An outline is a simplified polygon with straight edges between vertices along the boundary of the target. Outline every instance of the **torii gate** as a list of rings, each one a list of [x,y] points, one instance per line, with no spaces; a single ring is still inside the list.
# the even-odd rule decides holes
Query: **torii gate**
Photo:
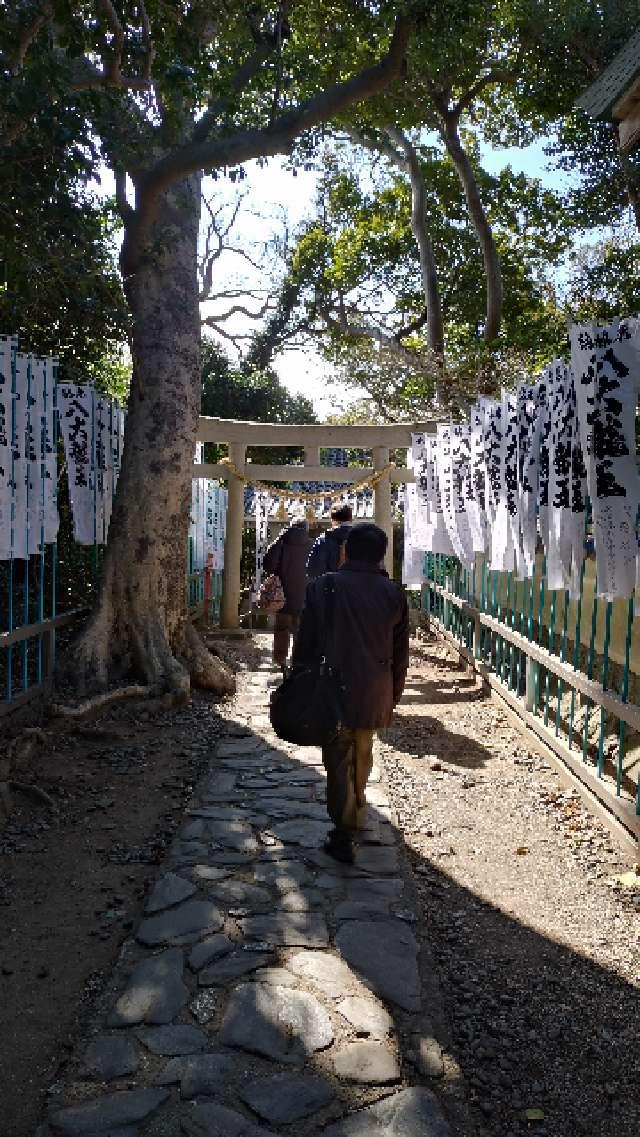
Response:
[[[393,530],[390,485],[414,481],[413,471],[405,467],[389,466],[391,450],[411,447],[411,433],[433,433],[436,423],[368,425],[271,424],[200,417],[197,441],[228,445],[230,462],[242,473],[253,479],[286,482],[332,481],[338,483],[356,483],[378,471],[384,471],[374,490],[374,520],[387,534],[389,544],[385,564],[390,572],[393,561]],[[227,464],[195,464],[193,476],[226,480],[228,487],[228,502],[221,614],[221,627],[228,629],[239,627],[240,572],[244,518],[244,482],[231,473]],[[304,464],[270,465],[246,462],[246,448],[271,446],[304,448]],[[373,467],[339,468],[320,465],[321,447],[356,448],[372,451]]]

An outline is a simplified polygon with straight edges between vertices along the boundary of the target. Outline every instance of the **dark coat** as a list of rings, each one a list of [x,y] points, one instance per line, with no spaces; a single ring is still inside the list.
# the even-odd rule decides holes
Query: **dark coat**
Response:
[[[306,521],[295,522],[278,537],[266,550],[263,562],[264,571],[268,574],[275,574],[280,578],[285,596],[285,604],[282,610],[284,614],[298,616],[304,605],[306,581],[306,563],[311,544]]]
[[[335,572],[339,566],[341,548],[345,541],[352,526],[348,522],[328,530],[316,540],[311,550],[307,563],[307,575],[309,579],[314,579],[328,572]]]
[[[403,691],[409,656],[409,627],[407,601],[403,590],[390,579],[384,570],[363,562],[348,561],[335,573],[312,582],[307,587],[305,606],[293,651],[292,664],[315,661],[323,654],[327,581],[335,582],[335,604],[332,643],[327,653],[328,662],[339,669],[345,692],[344,722],[347,727],[373,729],[388,726],[395,706]]]

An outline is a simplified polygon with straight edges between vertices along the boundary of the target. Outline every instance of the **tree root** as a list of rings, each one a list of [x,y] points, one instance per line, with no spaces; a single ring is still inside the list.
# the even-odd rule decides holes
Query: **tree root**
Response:
[[[46,792],[35,785],[17,780],[12,777],[13,769],[18,761],[27,761],[32,755],[34,750],[38,744],[44,742],[46,738],[45,732],[39,727],[28,728],[19,736],[8,742],[5,754],[0,760],[0,816],[10,817],[13,806],[11,791],[16,790],[30,794],[47,804],[53,810],[57,809],[56,804]]]
[[[11,789],[33,797],[45,804],[54,811],[57,812],[57,804],[51,796],[44,790],[36,784],[13,780],[9,783]]]
[[[129,698],[147,698],[156,693],[152,686],[130,685],[99,694],[76,706],[72,706],[57,704],[50,704],[49,711],[50,717],[72,720],[82,719],[105,709],[113,703]]]
[[[185,635],[185,663],[193,684],[198,687],[206,690],[210,690],[218,694],[234,694],[236,689],[236,681],[233,672],[219,657],[211,654],[204,645],[198,634],[191,624],[187,624]]]

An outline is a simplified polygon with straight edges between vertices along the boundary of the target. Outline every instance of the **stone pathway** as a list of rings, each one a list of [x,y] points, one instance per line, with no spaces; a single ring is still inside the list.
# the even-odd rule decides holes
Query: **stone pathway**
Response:
[[[368,823],[354,866],[340,866],[320,850],[328,825],[324,803],[324,776],[319,751],[293,748],[274,739],[267,713],[270,672],[248,673],[236,702],[227,710],[227,729],[196,791],[133,937],[124,947],[102,1017],[83,1054],[71,1060],[64,1083],[53,1086],[49,1116],[36,1137],[268,1137],[277,1133],[334,1137],[451,1137],[452,1131],[431,1088],[422,1083],[407,1059],[409,1041],[415,1055],[427,1055],[422,1067],[437,1075],[442,1059],[435,1041],[425,1034],[412,903],[407,900],[391,810],[377,770],[373,772]]]

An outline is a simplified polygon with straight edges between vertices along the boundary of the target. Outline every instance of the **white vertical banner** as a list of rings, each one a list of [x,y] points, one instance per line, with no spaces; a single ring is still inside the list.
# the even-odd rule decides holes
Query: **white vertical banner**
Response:
[[[506,418],[508,411],[507,399],[503,399],[498,403],[494,403],[485,414],[485,459],[487,467],[488,485],[488,492],[491,504],[490,555],[490,569],[496,571],[502,571],[513,566],[513,545],[510,524],[510,517],[507,505],[505,472],[506,450]],[[509,552],[511,556],[511,566],[509,562]]]
[[[268,526],[271,502],[271,495],[266,491],[256,491],[254,496],[255,516],[255,575],[254,588],[256,595],[259,590],[262,582],[264,556],[268,545]]]
[[[57,505],[57,481],[58,477],[55,426],[55,377],[57,369],[57,359],[47,356],[44,360],[44,396],[40,423],[41,435],[42,479],[42,529],[45,545],[56,541],[59,527],[59,517]]]
[[[450,430],[451,441],[453,506],[457,546],[460,550],[459,558],[464,566],[469,570],[473,568],[475,561],[473,536],[467,506],[470,481],[470,430],[468,425],[452,424]]]
[[[522,384],[517,392],[518,444],[518,494],[520,531],[518,576],[522,578],[533,575],[535,568],[535,559],[537,540],[537,510],[540,468],[540,433],[542,417],[542,407],[546,404],[547,390],[546,380],[542,377],[538,382],[531,384]]]
[[[550,408],[555,379],[553,366],[544,369],[541,379],[541,393],[544,393],[544,399],[539,402],[538,456],[538,529],[546,554],[549,547],[549,489],[551,418]]]
[[[502,436],[500,427],[501,413],[500,403],[493,399],[481,397],[478,404],[482,422],[482,444],[484,456],[483,462],[485,478],[485,509],[489,540],[489,546],[491,546],[493,527],[498,507],[501,484],[501,474],[500,469]]]
[[[473,551],[477,553],[484,553],[487,546],[487,529],[485,496],[486,490],[486,474],[483,439],[484,415],[480,403],[471,406],[469,432],[469,471],[467,493],[467,506]]]
[[[100,395],[92,386],[62,383],[57,387],[59,420],[66,456],[75,540],[80,544],[106,544],[114,497],[121,465],[125,420],[125,414],[116,402]]]
[[[577,410],[592,511],[597,568],[597,594],[607,599],[630,596],[635,586],[637,549],[636,522],[640,493],[636,456],[635,422],[638,380],[640,376],[640,339],[637,322],[616,320],[606,328],[592,324],[571,327],[570,334],[572,363],[576,382]]]
[[[447,555],[453,553],[453,548],[448,530],[445,521],[442,502],[441,485],[438,467],[437,454],[438,443],[436,438],[426,438],[424,445],[423,468],[423,474],[430,498],[426,547],[425,551]]]
[[[577,463],[581,456],[580,447],[574,448],[574,434],[576,423],[576,397],[573,373],[562,361],[554,361],[554,382],[550,397],[550,411],[551,425],[549,445],[548,534],[547,579],[549,590],[570,590],[574,595],[579,587],[580,571],[584,555],[584,495],[579,495],[578,477],[579,471]],[[582,512],[579,507],[579,496],[582,500]]]
[[[94,410],[93,390],[90,386],[64,383],[58,387],[59,422],[63,439],[67,463],[69,493],[73,518],[74,538],[78,544],[93,544],[96,537],[95,520],[95,472],[93,466],[95,441],[93,416]]]
[[[30,452],[29,441],[29,411],[30,355],[16,351],[15,358],[15,382],[12,400],[13,410],[12,451],[13,458],[12,469],[12,533],[11,556],[17,559],[27,559],[29,554],[29,489],[30,477],[28,453]]]
[[[28,388],[27,411],[26,453],[28,464],[27,521],[28,541],[27,550],[29,555],[38,554],[42,549],[42,540],[44,524],[44,512],[42,466],[42,420],[44,412],[46,373],[46,361],[41,357],[31,356]]]
[[[417,503],[417,492],[415,483],[407,483],[405,487],[404,502],[404,538],[402,572],[402,582],[408,589],[418,589],[422,586],[424,574],[423,570],[425,554],[415,530],[415,524],[419,514]]]
[[[17,340],[15,336],[1,335],[0,340],[0,559],[8,559],[11,555],[12,463],[12,389],[13,357],[16,350]]]
[[[510,392],[504,395],[502,402],[502,410],[503,432],[501,466],[502,482],[502,498],[506,515],[506,541],[504,559],[504,571],[511,572],[516,570],[521,560],[520,551],[520,538],[518,488],[518,439],[517,398],[516,393]]]

